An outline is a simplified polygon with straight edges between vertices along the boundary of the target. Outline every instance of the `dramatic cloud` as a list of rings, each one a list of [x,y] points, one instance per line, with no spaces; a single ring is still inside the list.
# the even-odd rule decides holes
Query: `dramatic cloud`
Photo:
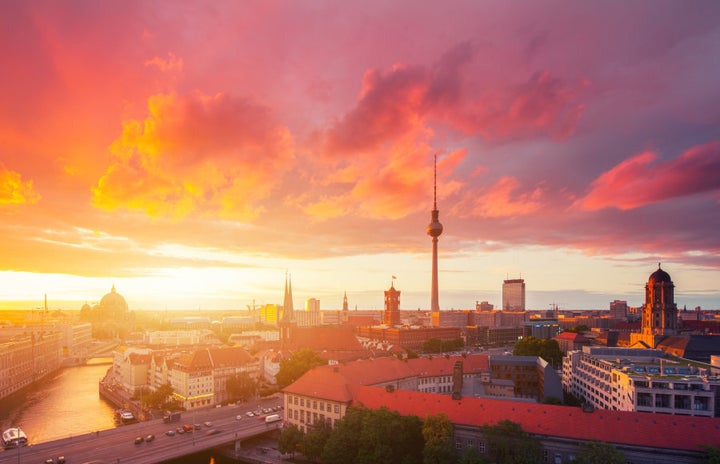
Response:
[[[426,301],[428,238],[424,233],[433,201],[433,159],[437,156],[437,199],[443,225],[441,269],[455,278],[441,280],[466,297],[446,304],[460,308],[477,299],[479,288],[494,289],[506,275],[521,273],[536,288],[580,288],[607,283],[604,292],[617,291],[645,261],[675,263],[697,289],[715,286],[720,265],[719,106],[720,88],[717,84],[720,3],[712,1],[556,2],[453,1],[452,7],[427,0],[337,4],[334,0],[251,2],[189,0],[168,6],[163,2],[109,0],[99,2],[0,2],[0,160],[0,212],[11,220],[0,221],[2,271],[65,272],[86,276],[155,275],[157,268],[204,266],[203,250],[212,250],[219,259],[211,264],[236,269],[251,255],[259,258],[250,265],[292,270],[307,289],[326,288],[329,293],[376,290],[378,270],[398,265],[404,294],[423,297],[407,307],[425,307]],[[193,257],[179,257],[159,250],[192,250]],[[332,269],[332,278],[320,279],[320,268]],[[337,268],[354,269],[346,281]],[[390,258],[356,259],[374,253]],[[572,253],[572,263],[558,258]]]
[[[148,215],[181,217],[193,213],[231,217],[247,220],[257,215],[260,200],[266,197],[277,184],[279,174],[291,168],[293,160],[293,141],[288,130],[274,120],[268,109],[245,100],[233,98],[223,94],[182,96],[171,94],[153,96],[149,101],[150,115],[143,121],[133,120],[125,123],[122,136],[114,142],[112,149],[116,159],[93,191],[95,204],[106,209],[124,208],[144,210]]]
[[[622,162],[593,181],[589,193],[577,202],[577,206],[590,211],[610,207],[626,210],[640,207],[649,204],[696,194],[717,192],[720,188],[720,142],[715,141],[693,147],[680,156],[671,160],[654,164],[658,156],[656,153],[649,151],[638,154]]]
[[[510,177],[503,177],[490,187],[466,196],[463,200],[453,207],[452,213],[461,217],[466,216],[477,216],[483,218],[515,217],[528,215],[537,211],[541,207],[542,189],[538,187],[524,193],[516,193],[522,186],[517,179]]]

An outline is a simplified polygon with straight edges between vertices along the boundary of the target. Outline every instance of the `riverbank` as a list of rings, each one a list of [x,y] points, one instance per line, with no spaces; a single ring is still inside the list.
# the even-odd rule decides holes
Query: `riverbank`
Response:
[[[15,394],[3,403],[0,419],[1,430],[16,426],[22,428],[28,436],[31,444],[75,436],[116,427],[114,420],[115,409],[110,402],[101,397],[98,392],[98,381],[103,378],[108,369],[108,365],[83,365],[60,369],[43,381],[35,384],[32,388],[23,389],[22,394]]]

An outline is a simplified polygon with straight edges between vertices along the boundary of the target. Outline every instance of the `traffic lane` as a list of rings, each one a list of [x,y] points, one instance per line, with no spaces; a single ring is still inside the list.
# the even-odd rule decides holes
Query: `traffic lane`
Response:
[[[199,430],[167,437],[164,432],[179,423],[167,424],[157,421],[130,425],[77,437],[20,448],[21,462],[43,462],[47,459],[63,455],[68,462],[82,462],[94,459],[101,459],[125,462],[156,462],[167,458],[171,455],[193,453],[196,446],[204,448],[222,445],[236,438],[242,438],[247,434],[255,434],[278,428],[282,421],[269,424],[257,418],[244,418],[240,420],[235,419],[236,415],[228,415],[226,410],[224,414],[210,414],[215,418],[212,427],[204,426]],[[0,453],[0,462],[14,462],[18,455],[11,450]],[[144,441],[136,445],[133,440],[138,436],[146,437],[150,433],[156,437],[149,443]],[[207,435],[209,430],[219,430],[217,434]]]

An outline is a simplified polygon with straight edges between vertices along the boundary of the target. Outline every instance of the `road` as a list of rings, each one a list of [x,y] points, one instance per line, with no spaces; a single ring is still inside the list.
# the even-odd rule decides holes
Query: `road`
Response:
[[[245,413],[250,409],[249,405],[231,405],[226,407],[205,409],[192,412],[183,412],[181,421],[170,424],[163,423],[161,419],[137,423],[65,439],[42,443],[13,450],[0,451],[0,464],[9,463],[42,463],[51,458],[56,460],[58,456],[64,456],[68,464],[79,464],[92,462],[103,463],[118,463],[151,464],[174,458],[230,443],[237,439],[242,439],[257,435],[279,427],[282,422],[266,424],[264,420],[256,417],[247,417]],[[201,428],[188,433],[167,436],[166,432],[184,424],[201,424]],[[151,433],[156,437],[150,442],[134,443],[135,437],[145,437]],[[280,399],[263,403],[261,407],[272,407],[280,404]],[[203,425],[209,421],[211,426]],[[282,416],[283,411],[277,411]]]

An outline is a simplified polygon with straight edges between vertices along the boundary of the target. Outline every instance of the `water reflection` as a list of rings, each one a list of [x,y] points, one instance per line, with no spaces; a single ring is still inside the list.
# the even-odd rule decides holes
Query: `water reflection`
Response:
[[[107,364],[98,364],[96,359],[93,364],[62,369],[32,390],[13,398],[12,404],[3,406],[0,415],[1,430],[14,426],[19,426],[25,431],[31,444],[69,437],[91,432],[115,427],[113,406],[101,399],[98,393],[98,382],[111,366]]]

